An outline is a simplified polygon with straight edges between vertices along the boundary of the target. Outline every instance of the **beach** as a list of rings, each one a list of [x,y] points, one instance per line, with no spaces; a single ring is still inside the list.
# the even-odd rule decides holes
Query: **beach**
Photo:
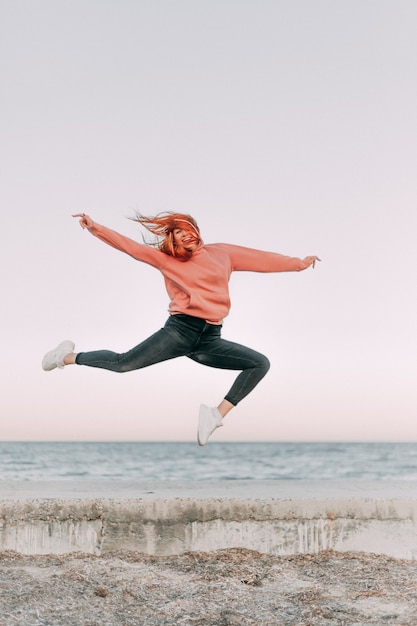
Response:
[[[2,482],[0,494],[0,626],[141,626],[183,625],[221,626],[266,625],[313,626],[417,625],[417,519],[416,486],[414,482],[320,481],[227,481],[205,483],[73,481]]]
[[[279,557],[243,549],[229,549],[209,553],[197,552],[165,557],[158,557],[136,553],[110,554],[99,557],[85,554],[30,556],[7,552],[0,553],[1,598],[0,603],[0,626],[159,626],[168,625],[241,626],[245,625],[332,626],[356,626],[392,624],[406,626],[417,625],[417,562],[361,553],[340,553],[329,551],[318,554]]]

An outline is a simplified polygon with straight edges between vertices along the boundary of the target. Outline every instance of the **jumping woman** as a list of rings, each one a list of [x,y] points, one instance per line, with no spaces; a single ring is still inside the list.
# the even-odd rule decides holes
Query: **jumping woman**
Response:
[[[154,243],[139,243],[99,224],[84,214],[75,214],[81,226],[103,242],[159,270],[163,276],[170,301],[168,319],[163,328],[126,353],[117,353],[107,350],[74,353],[75,344],[71,341],[64,341],[44,356],[42,363],[43,370],[47,371],[73,364],[106,369],[117,372],[125,372],[143,368],[162,361],[184,356],[204,365],[223,369],[240,371],[231,388],[217,407],[200,406],[197,439],[200,446],[204,446],[215,429],[223,425],[223,419],[229,411],[248,395],[266,374],[270,365],[265,356],[247,347],[221,338],[222,323],[230,308],[228,282],[233,271],[271,272],[300,271],[315,266],[318,256],[309,256],[303,259],[224,243],[204,244],[197,223],[191,216],[178,213],[162,213],[150,218],[139,214],[134,219],[157,238]]]

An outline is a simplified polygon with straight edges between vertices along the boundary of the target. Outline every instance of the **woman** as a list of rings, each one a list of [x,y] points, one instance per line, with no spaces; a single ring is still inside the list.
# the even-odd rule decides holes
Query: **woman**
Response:
[[[228,284],[232,271],[276,272],[305,270],[320,260],[317,256],[308,256],[304,260],[249,248],[227,244],[203,244],[197,223],[191,216],[177,213],[163,213],[153,217],[147,217],[139,214],[135,219],[157,238],[154,244],[139,243],[94,222],[87,214],[75,214],[82,228],[109,245],[141,261],[153,266],[162,273],[170,300],[169,317],[164,327],[147,339],[127,352],[121,354],[106,350],[74,353],[74,342],[64,341],[45,355],[41,366],[47,371],[73,364],[107,369],[117,372],[124,372],[142,368],[166,360],[181,356],[185,356],[199,363],[212,367],[240,371],[230,390],[217,407],[200,406],[197,440],[200,446],[205,445],[215,429],[223,425],[223,417],[253,390],[269,369],[269,361],[265,356],[251,349],[221,338],[222,321],[228,314],[230,307]]]

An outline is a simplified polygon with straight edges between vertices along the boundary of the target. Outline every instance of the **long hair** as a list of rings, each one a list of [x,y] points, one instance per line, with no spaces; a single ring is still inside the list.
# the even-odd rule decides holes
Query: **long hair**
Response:
[[[182,261],[186,261],[190,259],[192,255],[192,251],[188,250],[181,246],[176,245],[173,234],[173,231],[177,228],[183,228],[192,232],[193,236],[202,244],[199,228],[194,218],[190,215],[172,212],[164,212],[153,216],[145,216],[137,212],[134,218],[129,218],[139,223],[157,238],[154,242],[149,242],[145,241],[148,245],[152,245],[166,254],[177,258]]]

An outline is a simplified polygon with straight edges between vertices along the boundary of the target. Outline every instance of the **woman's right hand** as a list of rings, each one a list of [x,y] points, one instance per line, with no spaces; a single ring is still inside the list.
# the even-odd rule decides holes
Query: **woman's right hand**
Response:
[[[94,222],[90,217],[84,213],[81,213],[77,214],[73,214],[72,217],[76,217],[80,218],[79,223],[83,229],[85,228],[89,229],[93,227],[94,226]]]

